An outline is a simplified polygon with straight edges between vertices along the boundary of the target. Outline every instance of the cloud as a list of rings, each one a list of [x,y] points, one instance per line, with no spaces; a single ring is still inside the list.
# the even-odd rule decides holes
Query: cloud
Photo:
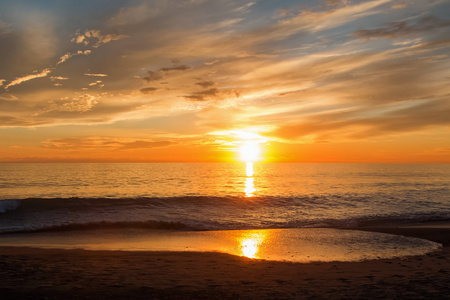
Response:
[[[391,9],[402,9],[406,7],[407,6],[406,3],[399,3],[401,4],[396,4],[391,6]]]
[[[97,86],[95,85],[103,86],[101,83],[103,82],[100,80],[98,80],[94,82],[87,84],[90,86]]]
[[[0,87],[4,85],[2,84],[7,80],[3,79],[0,79]]]
[[[149,83],[153,81],[157,81],[162,79],[168,74],[174,71],[185,71],[191,68],[188,66],[183,65],[179,65],[179,66],[159,68],[156,72],[151,70],[147,71],[148,76],[143,77],[143,79],[147,81]]]
[[[152,87],[146,87],[148,88],[144,88],[140,89],[140,92],[144,94],[150,94],[158,90],[158,88]]]
[[[60,64],[66,61],[74,55],[75,54],[69,53],[68,53],[64,54],[64,55],[60,57],[59,62],[58,60],[57,64]]]
[[[195,84],[200,86],[204,88],[207,88],[215,85],[215,82],[211,81],[202,81],[200,82],[196,82]]]
[[[219,93],[219,90],[215,88],[213,88],[199,92],[194,93],[190,95],[186,95],[182,97],[192,100],[200,101],[204,101],[209,99],[213,99],[217,97]]]
[[[71,41],[78,44],[82,44],[87,45],[93,43],[93,47],[96,48],[103,44],[129,37],[128,35],[118,34],[113,33],[107,34],[102,34],[100,30],[92,29],[91,30],[87,30],[83,33],[76,33],[74,38],[71,39]]]
[[[347,5],[348,3],[348,1],[346,0],[326,0],[326,2],[327,6],[334,7],[342,6],[343,5]]]
[[[254,2],[250,2],[233,10],[233,12],[245,12],[249,10],[249,8],[256,4],[255,0]]]
[[[73,42],[78,43],[76,44],[85,43],[85,38],[87,38],[83,35],[79,35],[77,36],[75,37],[77,38],[73,38],[72,41]]]
[[[44,141],[42,146],[43,148],[67,151],[70,150],[94,150],[98,149],[115,150],[125,150],[144,149],[162,147],[166,147],[175,144],[174,142],[170,141],[137,140],[123,138],[103,137],[96,137],[76,138],[67,138],[51,139]]]
[[[189,66],[181,65],[180,66],[170,67],[161,68],[157,71],[163,72],[180,71],[184,71],[190,69],[190,67]]]
[[[94,96],[89,94],[82,94],[84,95],[79,95],[72,98],[66,97],[59,100],[55,100],[49,101],[49,105],[47,107],[44,112],[60,111],[61,112],[86,112],[90,110],[98,103],[98,99]]]
[[[85,76],[100,77],[106,77],[109,75],[105,74],[97,73],[98,74],[92,73],[84,73]]]
[[[153,141],[137,140],[137,141],[125,143],[122,143],[122,145],[121,149],[131,150],[134,149],[142,149],[160,147],[166,147],[175,144],[174,142],[168,141]]]
[[[360,39],[366,39],[381,38],[392,39],[409,35],[421,33],[443,28],[450,27],[450,20],[444,20],[432,15],[430,16],[424,17],[418,20],[415,24],[411,24],[411,21],[405,21],[389,23],[387,27],[383,28],[368,30],[359,30],[354,32],[353,35]]]
[[[341,26],[372,15],[383,13],[376,9],[392,0],[374,0],[353,5],[348,5],[330,10],[312,11],[305,10],[275,22],[261,22],[259,26],[243,24],[239,27],[232,24],[217,31],[211,29],[211,24],[204,25],[192,30],[180,30],[164,31],[164,38],[157,37],[161,42],[161,46],[156,50],[150,51],[149,59],[156,56],[179,58],[188,57],[192,59],[197,58],[203,60],[203,64],[207,66],[211,64],[215,65],[222,60],[228,60],[232,58],[248,58],[265,57],[281,55],[289,49],[280,49],[278,45],[286,40],[285,46],[289,47],[296,43],[288,38],[295,36],[298,43],[303,39],[335,27]]]
[[[219,60],[215,60],[210,62],[206,62],[203,64],[208,65],[212,65],[217,63],[221,61]]]
[[[161,14],[162,12],[161,8],[154,4],[150,8],[146,3],[138,6],[128,7],[121,8],[118,13],[110,18],[108,24],[112,26],[122,26],[138,24],[143,22],[149,19],[157,16]]]
[[[18,85],[22,83],[33,79],[45,77],[52,72],[52,69],[48,68],[46,69],[44,69],[40,72],[36,71],[32,74],[21,77],[19,77],[9,83],[10,84],[5,85],[6,90],[7,89],[12,86]]]
[[[10,101],[14,101],[19,99],[15,96],[9,93],[2,93],[4,94],[0,94],[0,100]]]
[[[51,81],[60,80],[68,80],[69,78],[61,76],[51,76],[50,79]]]
[[[152,71],[147,71],[148,76],[144,77],[143,79],[147,81],[147,82],[158,81],[156,80],[160,80],[164,77],[160,74]]]
[[[308,137],[317,140],[324,140],[331,139],[335,141],[342,139],[365,139],[377,136],[395,134],[407,133],[413,131],[417,131],[426,128],[446,125],[450,125],[450,120],[448,116],[450,113],[449,96],[441,100],[429,101],[418,101],[410,103],[401,103],[390,108],[389,111],[380,116],[370,116],[370,107],[367,111],[357,110],[346,112],[325,112],[307,117],[303,117],[303,121],[296,124],[284,125],[273,131],[270,135],[287,140],[295,141],[301,138]]]
[[[85,51],[78,50],[78,51],[71,53],[67,53],[60,57],[59,61],[57,62],[57,66],[58,65],[66,61],[72,57],[74,56],[81,55],[88,55],[92,53],[92,51],[90,50],[83,50]]]
[[[354,45],[350,43],[325,51],[279,61],[275,59],[268,58],[253,64],[243,61],[233,63],[232,70],[239,76],[224,82],[227,67],[221,63],[220,80],[211,76],[217,84],[219,92],[223,90],[220,86],[240,83],[234,87],[242,94],[237,101],[226,103],[240,110],[224,110],[224,105],[218,106],[216,114],[202,112],[201,126],[223,129],[229,129],[238,124],[242,126],[260,126],[264,125],[284,128],[279,133],[288,140],[290,136],[294,140],[305,138],[309,135],[337,140],[343,138],[360,138],[395,133],[416,131],[428,127],[441,126],[442,122],[434,123],[433,118],[426,118],[422,126],[408,128],[400,126],[396,129],[388,130],[379,130],[383,117],[392,110],[400,111],[406,107],[408,103],[425,99],[440,99],[450,94],[447,79],[449,75],[445,55],[433,55],[433,46],[438,52],[449,44],[442,42],[433,44],[425,43],[375,52],[369,51],[355,51]],[[206,100],[201,93],[194,92],[184,97],[191,100],[200,101]],[[335,115],[327,118],[338,111],[355,111],[352,113]],[[215,93],[214,99],[222,99],[221,93]],[[416,116],[408,119],[412,122],[419,117],[419,110]],[[306,120],[294,126],[295,120]],[[312,116],[318,116],[316,121]],[[405,123],[409,117],[404,117]]]
[[[0,127],[29,127],[40,126],[48,124],[49,123],[43,120],[36,121],[29,118],[21,118],[13,116],[10,116],[0,115]]]
[[[307,11],[305,10],[291,18],[281,20],[277,23],[257,30],[250,39],[263,41],[266,40],[282,40],[286,38],[302,32],[306,32],[315,33],[343,25],[367,16],[380,13],[379,11],[373,10],[376,8],[391,1],[392,0],[374,0],[352,5],[348,5],[328,11]]]

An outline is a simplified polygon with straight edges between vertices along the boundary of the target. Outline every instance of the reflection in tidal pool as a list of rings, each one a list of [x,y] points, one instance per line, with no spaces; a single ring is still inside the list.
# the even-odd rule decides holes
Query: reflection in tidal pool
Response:
[[[254,231],[247,234],[245,234],[241,237],[238,240],[240,244],[240,248],[242,253],[239,255],[244,256],[250,258],[259,258],[258,255],[259,248],[266,238],[267,231]]]
[[[62,234],[56,232],[8,235],[0,237],[0,246],[28,246],[48,248],[103,250],[149,251],[208,251],[219,252],[256,259],[299,262],[328,261],[358,261],[362,260],[422,255],[441,248],[441,244],[421,239],[381,233],[350,230],[342,230],[319,228],[304,228],[302,229],[273,229],[251,230],[209,231],[172,231],[150,230],[105,230],[98,232],[73,231]]]

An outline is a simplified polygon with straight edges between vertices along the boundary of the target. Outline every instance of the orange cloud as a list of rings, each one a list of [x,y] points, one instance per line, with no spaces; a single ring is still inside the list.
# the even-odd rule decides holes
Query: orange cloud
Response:
[[[166,147],[175,144],[174,142],[170,141],[160,141],[138,140],[133,140],[120,138],[102,137],[88,137],[86,138],[70,138],[52,139],[44,141],[42,147],[49,149],[62,150],[104,149],[117,150],[126,150],[141,149],[161,147]]]
[[[48,68],[46,69],[44,69],[40,72],[36,71],[32,74],[21,77],[19,77],[9,83],[10,84],[5,85],[5,89],[7,89],[12,86],[18,85],[22,83],[33,79],[45,77],[52,72],[52,69]]]
[[[91,30],[87,30],[83,33],[77,33],[74,38],[73,37],[71,41],[77,43],[77,44],[84,43],[82,44],[87,45],[93,42],[95,42],[94,43],[93,47],[96,48],[103,44],[129,37],[128,35],[118,34],[113,33],[111,34],[101,34],[101,30],[91,29]]]

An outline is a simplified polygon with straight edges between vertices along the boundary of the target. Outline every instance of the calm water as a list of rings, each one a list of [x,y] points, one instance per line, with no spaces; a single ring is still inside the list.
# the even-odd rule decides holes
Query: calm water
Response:
[[[203,230],[320,227],[343,227],[399,223],[409,221],[423,222],[433,220],[450,219],[450,164],[270,164],[256,163],[252,166],[244,163],[216,164],[187,164],[145,163],[141,164],[0,164],[0,232],[35,231],[106,227],[155,228]]]

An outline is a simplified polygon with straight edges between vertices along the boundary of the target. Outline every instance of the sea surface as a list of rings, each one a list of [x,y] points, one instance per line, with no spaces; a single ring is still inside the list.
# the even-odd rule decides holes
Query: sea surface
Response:
[[[63,231],[77,229],[119,228],[188,230],[220,230],[298,228],[342,228],[378,225],[391,225],[415,222],[425,222],[450,219],[450,164],[330,164],[242,163],[119,163],[47,164],[5,163],[0,165],[0,233],[37,232]]]

